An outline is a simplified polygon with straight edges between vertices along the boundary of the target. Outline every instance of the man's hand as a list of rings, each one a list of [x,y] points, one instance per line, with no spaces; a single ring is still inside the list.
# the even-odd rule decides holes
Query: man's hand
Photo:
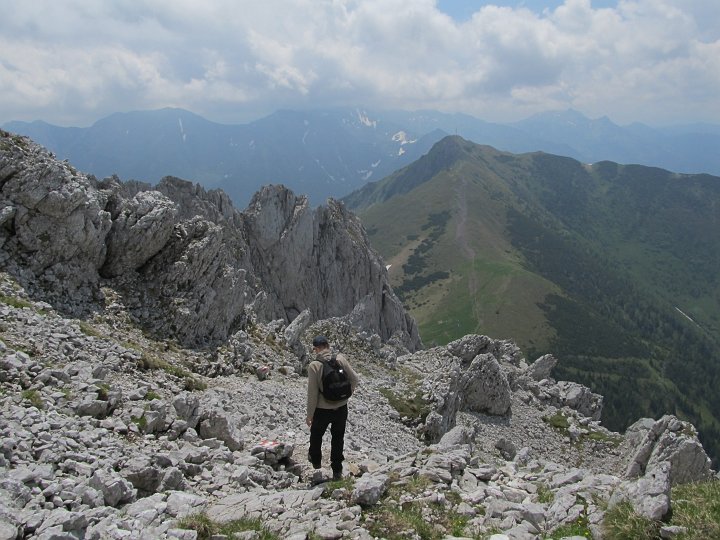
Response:
[[[311,427],[312,423],[312,417],[307,417],[306,419],[306,423],[308,427]]]

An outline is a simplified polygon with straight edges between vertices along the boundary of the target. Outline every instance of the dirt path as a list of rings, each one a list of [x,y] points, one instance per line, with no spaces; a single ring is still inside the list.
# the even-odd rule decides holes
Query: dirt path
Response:
[[[461,178],[459,183],[455,187],[455,200],[458,218],[455,237],[456,242],[467,259],[471,261],[475,259],[476,255],[475,251],[468,241],[467,224],[468,211],[467,204],[467,179]],[[468,275],[468,292],[470,296],[472,304],[473,317],[476,322],[476,329],[480,327],[481,313],[479,308],[478,297],[479,286],[476,274],[471,270]]]

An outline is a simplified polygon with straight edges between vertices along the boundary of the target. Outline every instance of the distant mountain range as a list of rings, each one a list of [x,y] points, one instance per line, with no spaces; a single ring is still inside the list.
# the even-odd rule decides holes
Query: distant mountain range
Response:
[[[541,151],[572,157],[585,163],[607,160],[656,166],[679,172],[720,174],[720,125],[677,126],[663,130],[637,124],[621,127],[604,118],[592,120],[573,110],[541,114],[514,124],[489,123],[464,114],[446,114],[433,111],[370,111],[348,108],[304,111],[280,111],[251,123],[240,125],[219,124],[182,109],[168,109],[113,114],[86,128],[65,128],[42,122],[10,122],[3,125],[5,130],[29,136],[79,168],[100,178],[116,174],[124,180],[135,179],[155,184],[164,176],[170,175],[198,182],[208,189],[222,188],[241,209],[258,188],[269,183],[282,183],[299,193],[307,194],[313,203],[321,203],[328,197],[342,197],[372,181],[378,180],[418,159],[447,134],[457,134],[472,141],[515,153]]]
[[[421,159],[381,181],[368,184],[343,200],[360,215],[374,246],[390,265],[391,284],[418,323],[424,344],[443,344],[471,332],[514,339],[531,359],[550,352],[560,359],[555,375],[559,379],[580,381],[605,395],[604,423],[621,430],[637,416],[657,416],[670,411],[693,420],[715,456],[720,456],[720,318],[720,176],[675,174],[664,169],[602,161],[589,166],[573,159],[539,152],[515,155],[452,136],[441,140]]]

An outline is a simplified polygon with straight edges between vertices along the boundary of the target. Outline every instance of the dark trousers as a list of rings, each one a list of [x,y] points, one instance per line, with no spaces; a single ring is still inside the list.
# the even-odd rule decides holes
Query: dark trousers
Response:
[[[309,460],[315,468],[319,468],[322,460],[322,439],[329,425],[330,426],[331,438],[331,450],[330,459],[333,472],[341,472],[342,468],[344,445],[344,436],[348,413],[347,405],[334,409],[323,409],[317,408],[314,413],[310,433]]]

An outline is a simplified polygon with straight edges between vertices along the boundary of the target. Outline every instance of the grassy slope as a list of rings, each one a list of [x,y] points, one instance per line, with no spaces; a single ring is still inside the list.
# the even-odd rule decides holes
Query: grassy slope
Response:
[[[553,284],[524,268],[522,259],[507,238],[505,205],[516,204],[516,197],[506,186],[498,174],[480,162],[462,160],[406,193],[394,195],[391,205],[375,204],[363,211],[361,215],[374,245],[391,265],[390,276],[394,287],[418,322],[425,343],[445,343],[468,333],[483,333],[497,337],[515,338],[522,346],[533,347],[546,346],[554,333],[545,322],[545,316],[538,305],[548,293],[560,291]],[[412,279],[431,276],[439,272],[448,272],[448,277],[423,283],[421,287],[412,287]],[[491,151],[472,145],[470,149],[473,154]],[[418,272],[407,272],[409,259],[413,266]]]
[[[716,359],[720,356],[720,292],[716,270],[720,261],[720,239],[717,226],[720,180],[703,175],[681,176],[657,169],[602,163],[589,167],[570,159],[544,154],[511,155],[451,137],[429,159],[365,189],[353,202],[356,206],[370,205],[360,211],[374,245],[392,265],[390,278],[418,323],[425,343],[444,343],[470,332],[513,338],[531,356],[551,351],[562,359],[556,376],[586,383],[607,397],[603,420],[618,430],[639,416],[671,412],[693,419],[716,456],[720,453],[720,401],[712,387],[720,383]],[[691,323],[676,307],[693,318]]]

